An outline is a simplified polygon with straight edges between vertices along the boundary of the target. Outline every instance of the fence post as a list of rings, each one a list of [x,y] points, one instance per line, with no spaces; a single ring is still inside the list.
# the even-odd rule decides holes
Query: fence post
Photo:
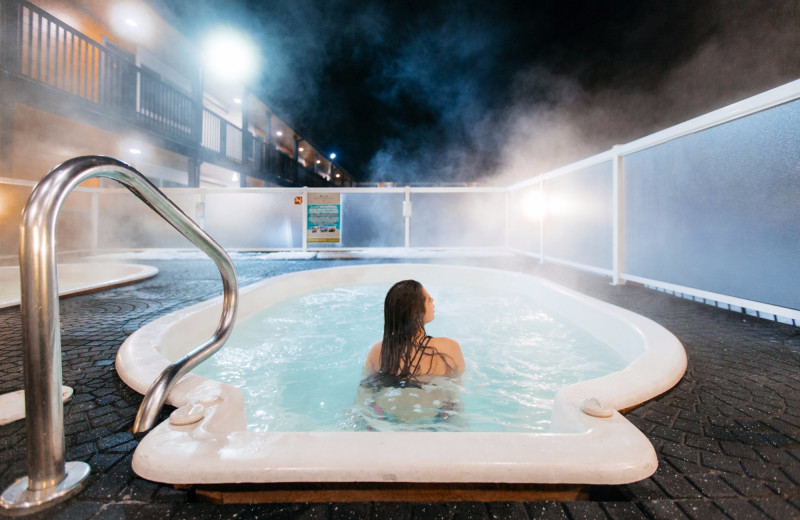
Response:
[[[98,249],[99,239],[99,194],[96,190],[92,190],[91,195],[91,250],[94,255]]]
[[[613,256],[612,265],[612,284],[617,285],[624,284],[624,280],[621,279],[621,274],[624,269],[624,197],[624,178],[623,157],[621,153],[621,145],[615,145],[612,149],[613,154],[612,159],[612,181],[613,237],[612,252]]]
[[[405,190],[405,196],[403,205],[404,227],[404,246],[407,250],[410,246],[410,220],[412,212],[412,209],[410,197],[410,187],[406,185]]]
[[[504,247],[507,251],[510,247],[510,235],[509,231],[510,223],[510,190],[506,189],[505,193],[504,206]]]
[[[539,199],[544,206],[539,219],[539,228],[540,264],[545,263],[545,233],[546,229],[545,222],[548,213],[546,196],[544,186],[545,181],[540,179],[539,186],[539,192],[540,194]]]
[[[303,186],[302,191],[302,224],[302,251],[306,253],[308,246],[307,236],[308,218],[308,188]]]

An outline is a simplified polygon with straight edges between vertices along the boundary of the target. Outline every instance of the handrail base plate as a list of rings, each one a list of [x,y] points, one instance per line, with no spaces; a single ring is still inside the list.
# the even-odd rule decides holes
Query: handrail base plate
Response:
[[[65,464],[66,476],[55,488],[38,492],[28,491],[28,476],[22,477],[5,490],[0,498],[0,507],[4,514],[15,516],[28,515],[51,507],[69,498],[82,490],[86,484],[90,471],[90,465],[80,461],[72,461]]]

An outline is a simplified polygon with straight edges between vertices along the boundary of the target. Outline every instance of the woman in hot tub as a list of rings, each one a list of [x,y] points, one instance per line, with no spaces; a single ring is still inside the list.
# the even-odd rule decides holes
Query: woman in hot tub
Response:
[[[373,392],[359,391],[359,401],[373,413],[377,419],[395,422],[406,421],[440,422],[449,420],[460,408],[460,400],[452,385],[435,384],[441,380],[436,376],[456,376],[464,370],[465,363],[460,346],[455,340],[445,337],[430,337],[425,330],[425,325],[434,319],[435,311],[433,299],[419,282],[412,280],[405,280],[395,284],[387,293],[384,305],[385,317],[383,339],[372,346],[366,358],[365,367],[365,378],[360,387]]]

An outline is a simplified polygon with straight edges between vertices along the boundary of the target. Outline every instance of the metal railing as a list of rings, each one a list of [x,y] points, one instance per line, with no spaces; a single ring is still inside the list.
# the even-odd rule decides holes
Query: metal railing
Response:
[[[20,260],[21,298],[28,476],[18,480],[0,496],[0,506],[7,511],[28,513],[49,507],[73,495],[82,489],[90,472],[88,464],[81,462],[65,462],[65,442],[63,422],[60,322],[56,258],[56,225],[61,208],[69,193],[81,183],[94,177],[107,177],[122,184],[212,259],[220,270],[224,291],[222,316],[212,338],[166,369],[155,382],[145,397],[136,420],[137,430],[148,429],[154,421],[172,384],[186,372],[216,352],[228,338],[234,324],[238,298],[238,289],[235,271],[229,256],[218,244],[140,173],[126,164],[108,157],[88,156],[71,159],[53,170],[39,182],[31,194],[24,209],[20,231]]]
[[[192,129],[195,110],[195,104],[190,96],[163,82],[158,74],[142,69],[138,69],[138,99],[136,109],[138,119],[142,124],[150,127],[161,133],[171,135],[188,141],[192,140]]]
[[[184,155],[187,149],[198,159],[243,171],[256,168],[251,174],[271,182],[286,178],[290,179],[289,185],[331,186],[322,176],[299,167],[289,153],[286,158],[299,173],[288,176],[284,172],[271,170],[271,165],[280,166],[279,161],[254,161],[253,136],[247,128],[241,128],[203,107],[200,94],[201,86],[196,84],[189,89],[176,86],[144,66],[138,66],[132,56],[110,41],[100,43],[27,0],[8,0],[0,3],[0,21],[3,26],[0,32],[0,72],[46,86],[43,90],[37,90],[33,99],[42,96],[59,107],[75,105],[86,111],[70,112],[70,117],[82,115],[90,120],[100,114],[120,120],[164,139]],[[308,179],[299,184],[292,179],[298,176]],[[16,91],[7,89],[5,94]]]

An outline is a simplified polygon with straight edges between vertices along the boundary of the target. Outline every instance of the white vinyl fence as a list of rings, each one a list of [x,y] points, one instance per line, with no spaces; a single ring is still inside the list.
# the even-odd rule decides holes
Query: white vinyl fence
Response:
[[[308,193],[333,191],[325,188],[166,189],[162,190],[224,247],[231,250],[306,251],[383,248],[507,250],[609,276],[613,283],[636,282],[656,289],[796,324],[800,323],[800,137],[800,81],[794,82],[589,158],[508,187],[428,188],[344,188],[335,190],[341,194],[341,242],[336,244],[309,244],[306,238]],[[67,200],[58,223],[59,251],[97,251],[151,248],[189,248],[190,244],[123,188],[77,188]],[[17,254],[19,215],[33,183],[0,178],[0,254],[9,259]]]

